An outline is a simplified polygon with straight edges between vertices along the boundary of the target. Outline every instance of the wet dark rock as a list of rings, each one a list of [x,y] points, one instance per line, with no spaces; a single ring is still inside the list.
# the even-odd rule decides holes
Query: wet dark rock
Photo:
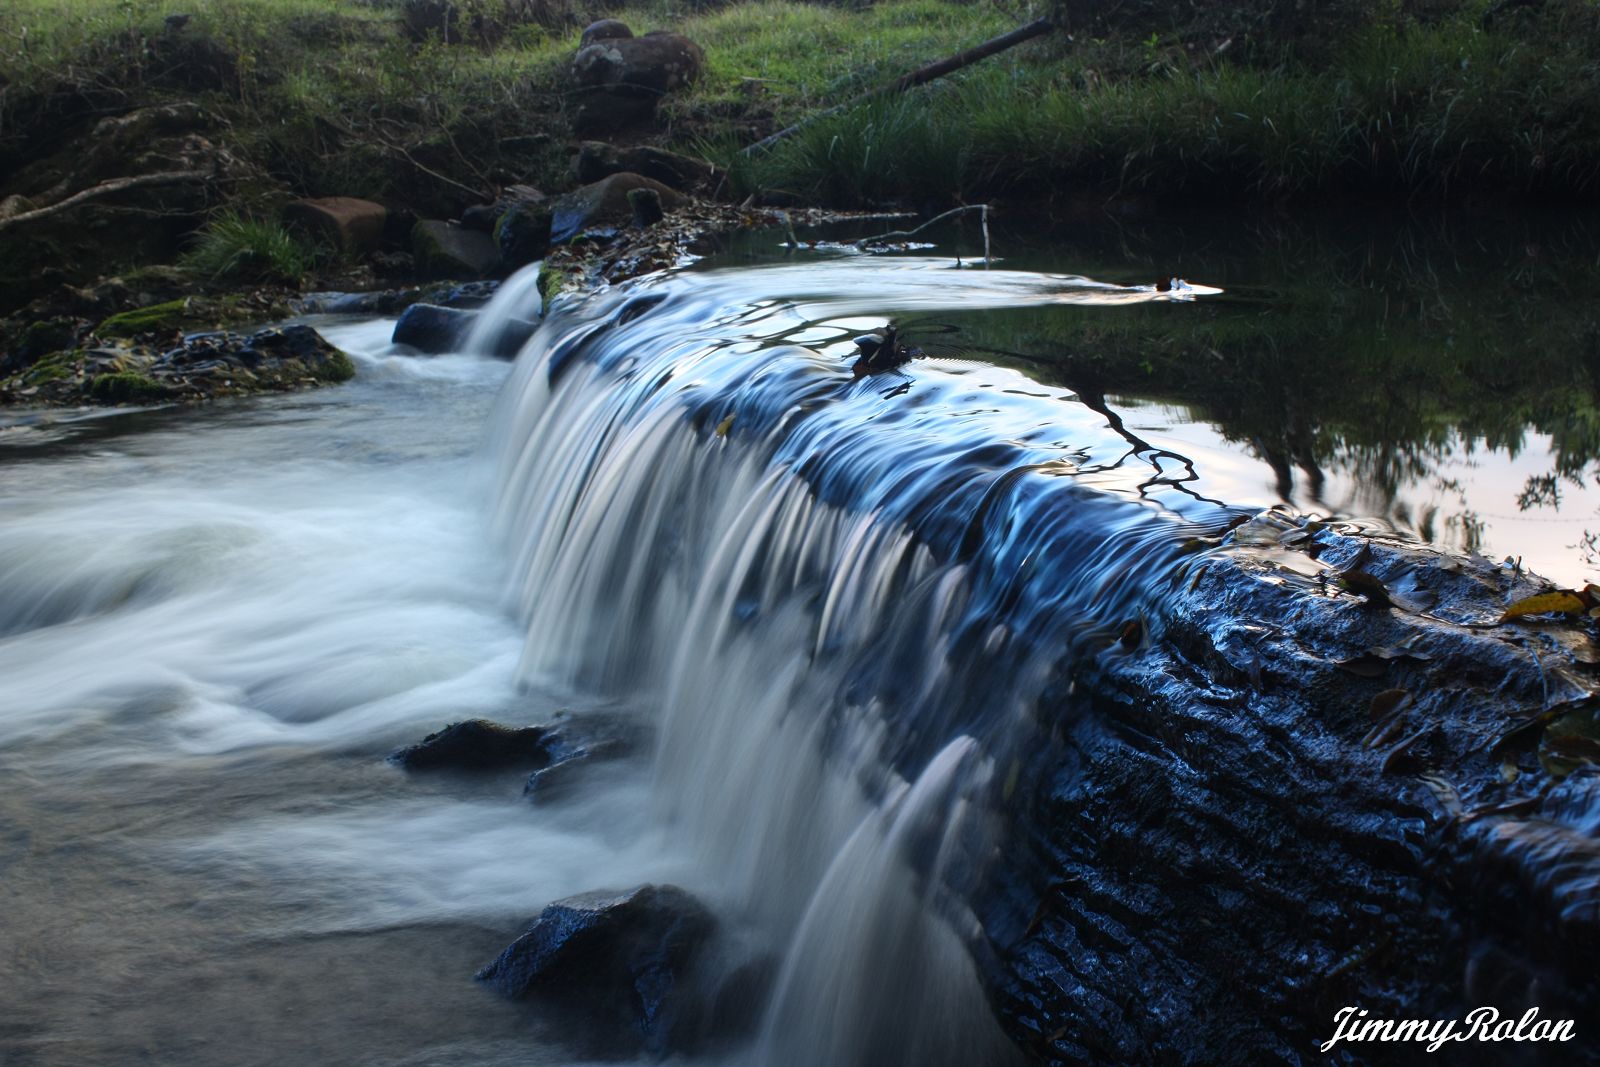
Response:
[[[501,283],[497,280],[481,280],[459,284],[452,287],[432,301],[446,308],[459,309],[471,309],[480,308],[489,303],[499,290]]]
[[[283,208],[282,215],[285,225],[347,253],[361,255],[373,253],[383,245],[388,219],[388,208],[375,202],[351,197],[326,197],[293,201]]]
[[[560,243],[591,229],[607,225],[620,226],[632,221],[633,209],[628,195],[636,189],[650,189],[656,192],[663,207],[670,211],[685,203],[685,197],[655,181],[637,174],[621,173],[582,187],[556,199],[552,205],[550,240],[552,244]]]
[[[608,738],[553,747],[551,764],[532,773],[525,784],[523,794],[532,802],[538,804],[550,803],[571,794],[592,770],[594,764],[622,759],[631,753],[631,746],[622,739]]]
[[[641,175],[680,191],[691,192],[705,187],[715,175],[715,168],[705,161],[651,146],[642,145],[621,147],[598,141],[583,141],[574,166],[579,182],[593,183],[615,174],[629,172]]]
[[[408,770],[439,770],[480,771],[544,765],[550,758],[548,747],[552,738],[547,728],[538,726],[520,728],[508,727],[482,719],[473,719],[452,724],[427,736],[417,744],[400,749],[390,756],[390,760]]]
[[[552,205],[548,202],[519,201],[508,206],[495,223],[493,235],[503,263],[508,270],[513,270],[538,260],[544,256],[550,244]]]
[[[495,223],[503,212],[503,208],[498,203],[473,205],[461,213],[460,224],[463,228],[491,234]]]
[[[143,404],[172,401],[186,402],[266,391],[286,391],[349,380],[354,374],[353,361],[307,325],[288,325],[243,334],[225,331],[193,335],[174,348],[159,349],[132,339],[49,354],[19,373],[0,381],[0,402],[39,404]]]
[[[416,274],[415,259],[409,252],[380,251],[371,255],[370,262],[375,276],[386,279],[403,279],[412,277]]]
[[[203,363],[220,362],[235,370],[233,377],[243,379],[256,388],[287,388],[300,383],[344,381],[353,376],[354,370],[348,356],[325,340],[314,328],[301,323],[269,328],[243,335],[226,331],[191,336],[181,345],[162,354],[150,371],[159,379],[171,379],[174,386],[181,386],[184,370]]]
[[[628,1035],[630,1042],[660,1056],[692,1045],[700,1023],[692,967],[718,925],[712,915],[696,898],[678,887],[645,885],[626,892],[591,892],[549,904],[528,930],[476,976],[509,997],[546,997],[567,1012],[590,1023],[597,1031]]]
[[[643,229],[661,221],[666,216],[659,195],[654,189],[646,188],[632,189],[628,194],[628,200],[633,213],[632,226]]]
[[[415,287],[364,292],[331,292],[307,294],[299,300],[296,309],[301,314],[331,314],[385,316],[398,315],[411,305],[425,298],[425,290]]]
[[[499,253],[494,241],[486,234],[443,221],[425,220],[417,223],[412,232],[412,248],[419,276],[432,279],[460,279],[481,278],[492,272],[499,262]]]
[[[44,356],[73,347],[83,327],[79,319],[59,317],[28,323],[10,345],[0,345],[0,377],[13,374],[30,366]]]
[[[1241,526],[1177,577],[1135,648],[1108,636],[1103,651],[1083,658],[1044,700],[1053,732],[1021,750],[1012,841],[975,907],[997,952],[982,959],[992,998],[1014,1037],[1041,1063],[1303,1061],[1331,1033],[1338,1008],[1357,1003],[1375,1018],[1459,1018],[1482,1004],[1516,1017],[1536,1002],[1543,1017],[1585,1018],[1595,1011],[1592,953],[1600,943],[1600,865],[1592,841],[1593,799],[1552,784],[1539,765],[1541,723],[1591,703],[1596,684],[1590,636],[1573,625],[1495,625],[1502,606],[1549,587],[1485,561],[1267,515]],[[1280,564],[1292,552],[1299,568],[1366,577],[1340,592]]]
[[[438,354],[456,351],[477,317],[477,312],[450,308],[426,303],[415,303],[406,308],[397,321],[391,340],[395,344],[408,346],[424,354]]]

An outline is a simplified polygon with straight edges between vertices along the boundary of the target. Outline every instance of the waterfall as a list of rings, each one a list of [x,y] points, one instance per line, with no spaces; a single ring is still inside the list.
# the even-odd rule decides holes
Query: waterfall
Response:
[[[511,561],[510,597],[528,632],[520,670],[541,686],[612,694],[651,719],[657,736],[653,795],[668,831],[692,850],[726,896],[722,903],[783,950],[758,1049],[761,1064],[961,1064],[1002,1062],[1004,1044],[984,1004],[969,952],[983,937],[962,902],[1004,841],[994,807],[1018,748],[1039,731],[1040,698],[1076,649],[1102,645],[1172,570],[1183,531],[1218,514],[1126,461],[1127,447],[1090,408],[998,368],[948,361],[915,364],[909,389],[849,375],[850,335],[874,323],[860,281],[897,309],[1129,300],[1129,293],[1080,279],[992,272],[939,277],[910,262],[856,271],[782,268],[685,277],[554,308],[524,350],[500,401],[493,438],[501,482],[494,527]]]

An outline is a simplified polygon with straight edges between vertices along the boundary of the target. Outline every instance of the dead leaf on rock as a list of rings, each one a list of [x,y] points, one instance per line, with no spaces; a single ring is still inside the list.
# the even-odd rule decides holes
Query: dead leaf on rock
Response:
[[[1566,590],[1562,590],[1528,597],[1515,602],[1505,609],[1499,620],[1500,624],[1529,615],[1556,613],[1563,614],[1583,614],[1595,605],[1586,602],[1583,594]]]

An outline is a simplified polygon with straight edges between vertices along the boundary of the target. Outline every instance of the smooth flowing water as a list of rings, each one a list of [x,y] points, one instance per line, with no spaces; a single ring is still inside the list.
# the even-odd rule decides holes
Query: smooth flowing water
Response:
[[[1039,698],[1078,643],[1102,638],[1173,580],[1188,538],[1278,499],[1285,461],[1223,419],[1151,405],[1101,363],[1069,358],[1135,320],[1185,331],[1265,298],[1199,284],[1168,293],[1053,271],[961,268],[937,255],[921,258],[820,257],[777,266],[693,273],[554,311],[513,367],[471,354],[420,360],[389,349],[390,322],[323,322],[326,335],[359,358],[357,381],[332,390],[182,413],[123,414],[80,422],[14,418],[0,441],[0,1061],[10,1063],[569,1063],[592,1053],[561,1019],[502,999],[470,980],[547,902],[570,893],[654,882],[685,886],[772,963],[770,989],[750,1033],[708,1054],[714,1061],[770,1065],[1006,1063],[1016,1055],[990,1016],[972,962],[984,943],[964,897],[1006,849],[1004,808],[1019,746],[1039,730]],[[467,779],[403,774],[382,757],[444,723],[476,716],[519,725],[557,715],[616,721],[650,739],[633,758],[595,766],[555,803],[529,805],[516,775]],[[850,337],[888,317],[957,323],[964,351],[912,363],[905,374],[852,378]],[[466,347],[488,350],[497,321],[527,312],[529,278],[512,280]],[[1305,506],[1361,511],[1325,479]],[[1287,470],[1332,466],[1314,450],[1288,455]],[[1072,333],[1054,347],[1017,332]]]

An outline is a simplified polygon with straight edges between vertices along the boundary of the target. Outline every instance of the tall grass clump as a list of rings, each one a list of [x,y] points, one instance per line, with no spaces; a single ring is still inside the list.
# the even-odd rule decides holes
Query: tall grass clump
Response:
[[[193,245],[183,258],[182,265],[195,274],[209,279],[251,283],[270,282],[296,285],[331,258],[329,254],[292,233],[275,221],[259,219],[233,212],[225,212],[207,225],[196,237]]]

